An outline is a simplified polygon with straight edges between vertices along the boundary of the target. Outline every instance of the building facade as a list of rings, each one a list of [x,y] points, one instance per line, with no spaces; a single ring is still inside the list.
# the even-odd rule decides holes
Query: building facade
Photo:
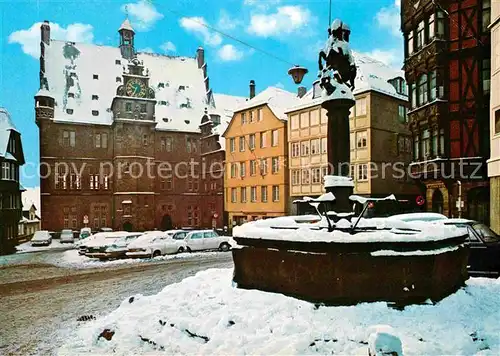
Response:
[[[490,52],[490,35],[488,27],[491,14],[491,0],[456,1],[402,0],[401,5],[402,30],[405,40],[405,58],[404,69],[409,86],[411,107],[409,113],[410,123],[413,139],[413,155],[412,174],[419,183],[422,193],[426,198],[426,206],[429,211],[439,212],[451,217],[467,217],[489,223],[489,193],[486,169],[486,160],[490,153],[489,144]]]
[[[236,110],[230,123],[224,134],[226,142],[225,202],[225,210],[227,211],[230,229],[245,222],[263,218],[281,216],[287,214],[288,200],[288,173],[286,167],[286,161],[288,156],[287,143],[287,119],[284,113],[286,107],[292,105],[297,95],[278,88],[270,87],[255,96],[255,84],[251,81],[250,90],[250,99]]]
[[[493,1],[491,5],[491,24],[490,28],[491,34],[491,51],[492,55],[491,62],[491,85],[490,108],[490,130],[491,144],[490,148],[491,152],[488,162],[488,174],[490,181],[490,223],[491,227],[496,233],[500,233],[500,2]]]
[[[198,49],[195,57],[178,57],[147,53],[137,53],[135,49],[135,32],[127,19],[119,29],[120,41],[118,47],[100,46],[54,40],[50,38],[50,24],[46,21],[41,27],[40,88],[35,97],[36,122],[39,128],[40,144],[42,229],[52,230],[111,227],[115,229],[143,231],[156,228],[164,230],[176,227],[223,227],[223,180],[208,173],[205,161],[222,163],[223,156],[216,129],[220,122],[222,108],[217,107],[210,87],[203,48]],[[205,140],[203,135],[212,137]]]
[[[21,195],[23,189],[19,183],[20,167],[25,163],[21,140],[21,136],[19,132],[15,127],[7,110],[0,107],[0,255],[14,252],[17,243],[18,231],[18,224],[22,216]]]
[[[354,94],[356,102],[350,112],[350,124],[351,176],[355,183],[354,192],[359,195],[374,197],[383,197],[394,193],[398,199],[414,202],[418,192],[417,188],[404,172],[411,160],[411,138],[406,115],[408,103],[405,81],[402,73],[368,57],[355,53],[357,72]],[[321,90],[316,82],[310,91],[292,108],[288,112],[288,140],[290,187],[290,201],[292,213],[301,214],[306,206],[292,203],[306,196],[316,197],[324,192],[323,176],[331,172],[327,159],[327,111],[321,108]]]

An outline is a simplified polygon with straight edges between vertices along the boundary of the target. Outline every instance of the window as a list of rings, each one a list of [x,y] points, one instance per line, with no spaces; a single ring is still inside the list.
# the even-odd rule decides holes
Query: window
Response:
[[[75,96],[75,94],[71,92],[68,92],[67,96],[69,97],[67,98],[74,98]]]
[[[323,176],[329,175],[329,171],[328,168],[329,168],[328,166],[324,166],[323,168],[322,166],[322,177],[325,177]]]
[[[300,146],[299,142],[293,142],[291,145],[291,156],[294,157],[299,157],[300,155]]]
[[[63,146],[68,147],[75,147],[75,139],[76,141],[75,132],[73,131],[63,131]]]
[[[240,177],[245,177],[246,173],[246,162],[240,162]]]
[[[320,140],[318,139],[312,139],[310,142],[310,151],[311,155],[315,155],[320,153]]]
[[[443,38],[445,34],[445,15],[443,11],[441,10],[437,10],[436,15],[436,37]]]
[[[439,153],[441,156],[444,155],[445,144],[444,137],[444,129],[440,129],[439,132]]]
[[[122,79],[122,78],[117,76],[115,80],[116,80],[117,83],[121,83]]]
[[[432,153],[435,157],[438,153],[438,138],[439,140],[438,130],[436,129],[432,131]]]
[[[125,111],[128,112],[132,112],[132,103],[128,102],[126,103],[125,104]]]
[[[350,172],[349,176],[354,180],[356,178],[355,175],[355,170],[356,166],[352,164],[350,164]]]
[[[500,132],[500,109],[497,109],[495,112],[495,134],[499,134]]]
[[[147,109],[147,108],[146,104],[141,104],[140,107],[140,112],[142,113],[146,113]]]
[[[300,114],[300,126],[301,128],[305,128],[309,127],[309,113],[307,112]]]
[[[115,64],[117,65],[121,65],[121,60],[117,59],[116,61],[115,59]]]
[[[422,135],[422,142],[421,140],[422,147],[422,151],[424,159],[430,155],[430,133],[428,129],[424,129]]]
[[[229,140],[230,146],[230,152],[235,152],[235,138],[230,138],[230,142]]]
[[[267,158],[264,158],[260,160],[260,174],[262,175],[266,175],[268,172],[268,163]]]
[[[301,144],[301,156],[307,156],[309,155],[310,145],[310,141],[302,141]]]
[[[273,187],[272,185],[272,196],[273,202],[278,202],[280,198],[279,190],[279,186],[274,185]]]
[[[410,84],[411,101],[410,99],[411,108],[415,108],[417,105],[417,100],[416,102],[417,94],[416,88],[415,84]]]
[[[148,146],[148,140],[149,142],[148,138],[148,135],[143,135],[143,144],[144,146]]]
[[[291,174],[292,178],[291,176],[292,185],[300,185],[300,175],[301,171],[299,170],[292,170]]]
[[[249,121],[250,123],[254,122],[254,112],[253,110],[249,112]]]
[[[366,115],[366,98],[361,98],[356,100],[356,116],[361,116]]]
[[[279,170],[279,157],[272,157],[272,174],[277,174]]]
[[[256,174],[257,164],[256,160],[251,160],[250,163],[250,174],[251,176],[255,176]]]
[[[278,146],[278,130],[272,130],[271,133],[272,137],[271,138],[271,146],[274,147]]]
[[[242,126],[244,124],[246,124],[246,118],[245,113],[241,113],[241,122]]]
[[[319,111],[317,109],[310,112],[310,125],[313,126],[319,125]]]
[[[98,100],[99,96],[98,98],[98,95],[92,95],[92,100]]]
[[[413,31],[411,31],[408,33],[407,42],[408,50],[408,54],[410,55],[412,54],[414,50],[413,35]]]
[[[251,189],[251,202],[256,202],[257,200],[257,188],[256,186],[252,186]]]
[[[242,203],[246,203],[247,201],[247,197],[246,193],[247,193],[246,187],[241,187],[240,190],[240,198]]]
[[[232,203],[236,203],[237,201],[237,189],[235,188],[231,188],[231,201]]]
[[[483,93],[486,93],[485,94],[490,92],[491,66],[491,62],[490,58],[488,58],[482,60],[482,85]]]
[[[321,153],[327,153],[328,149],[327,143],[327,139],[326,137],[321,139]]]
[[[417,28],[416,39],[416,50],[418,50],[423,47],[424,43],[424,27],[425,29],[424,21],[422,21],[418,24]]]
[[[100,134],[96,134],[95,137],[95,146],[96,148],[100,148],[101,146],[101,136]]]
[[[401,105],[400,104],[398,109],[399,117],[399,121],[402,123],[406,123],[408,122],[407,113],[407,109],[405,106]]]
[[[436,76],[436,72],[435,70],[429,73],[430,91],[430,101],[432,101],[436,99],[437,95]]]
[[[245,150],[245,140],[244,136],[240,137],[239,138],[239,150],[240,152],[244,152]]]
[[[266,132],[261,132],[260,135],[260,148],[265,148],[267,145],[266,136],[267,138]]]
[[[491,21],[491,0],[482,0],[482,30],[483,32],[487,32]]]
[[[231,178],[235,178],[237,174],[237,167],[236,163],[231,163]]]
[[[292,115],[290,119],[291,121],[291,129],[294,130],[299,128],[299,115]]]
[[[101,134],[101,147],[106,149],[108,147],[107,142],[108,144],[108,135],[106,133],[102,133],[104,134]]]
[[[267,186],[261,186],[261,201],[263,202],[267,202],[268,199]]]
[[[99,111],[95,110],[92,110],[92,115],[94,116],[98,116],[99,115]]]
[[[422,105],[426,103],[427,103],[428,99],[427,86],[427,74],[423,74],[419,77],[418,82],[418,105]]]
[[[93,74],[93,79],[97,80],[99,78],[97,74]]]
[[[74,111],[73,109],[68,108],[67,110],[66,108],[66,113],[70,115],[72,115]]]
[[[263,120],[263,111],[261,107],[259,110],[258,108],[258,120],[259,122]]]
[[[358,149],[366,148],[367,146],[367,131],[358,131],[360,132],[356,132],[356,144]]]
[[[254,150],[255,148],[255,134],[250,134],[249,137],[249,148],[250,150]]]
[[[368,180],[368,165],[366,164],[361,164],[359,165],[358,166],[358,181],[364,181]]]
[[[2,179],[10,179],[11,175],[11,166],[9,162],[3,162],[2,165]]]
[[[428,35],[429,40],[433,39],[435,35],[435,31],[434,14],[431,14],[428,21],[428,31],[429,37]]]
[[[419,147],[420,149],[419,142],[419,137],[417,136],[415,136],[414,141],[414,148],[413,153],[414,151],[414,159],[415,161],[419,160],[420,155]]]
[[[301,183],[304,185],[305,184],[310,184],[310,171],[307,169],[302,169],[301,179]]]
[[[312,171],[312,184],[317,184],[321,183],[321,168],[313,168]]]

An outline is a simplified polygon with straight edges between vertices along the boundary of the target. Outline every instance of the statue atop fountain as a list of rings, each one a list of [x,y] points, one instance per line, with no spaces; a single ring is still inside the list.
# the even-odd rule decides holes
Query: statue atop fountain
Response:
[[[350,30],[347,24],[336,18],[332,23],[328,31],[329,36],[324,48],[319,53],[318,61],[319,69],[318,77],[320,78],[319,84],[322,90],[322,107],[327,110],[328,124],[328,132],[327,136],[328,150],[329,176],[324,177],[326,191],[332,193],[335,197],[335,211],[343,213],[352,211],[352,204],[348,198],[353,192],[354,184],[349,177],[350,169],[350,146],[349,112],[355,103],[352,91],[355,87],[356,67],[349,43]]]

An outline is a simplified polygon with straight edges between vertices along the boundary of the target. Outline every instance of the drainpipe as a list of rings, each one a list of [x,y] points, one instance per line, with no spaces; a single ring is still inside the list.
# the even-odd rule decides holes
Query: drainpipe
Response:
[[[458,188],[459,189],[458,196],[458,217],[461,218],[461,214],[462,194],[462,184],[460,180],[457,180]]]

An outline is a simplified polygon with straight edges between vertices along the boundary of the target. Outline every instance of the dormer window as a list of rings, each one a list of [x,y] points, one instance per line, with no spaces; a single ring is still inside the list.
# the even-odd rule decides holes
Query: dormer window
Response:
[[[95,110],[92,110],[92,115],[94,116],[98,116],[99,115],[99,111]]]
[[[93,78],[94,80],[98,80],[99,78],[98,74],[93,74]]]
[[[16,143],[14,139],[10,139],[9,144],[9,152],[13,154],[15,154],[16,150],[16,146],[15,143]]]
[[[397,93],[403,95],[407,95],[407,90],[406,83],[404,79],[400,77],[398,77],[388,81],[396,90]]]
[[[66,109],[66,113],[70,115],[72,115],[74,111],[73,109],[68,109],[70,108]]]
[[[121,60],[117,59],[116,61],[115,59],[115,64],[117,65],[121,65]]]
[[[74,93],[68,93],[68,98],[74,98],[75,97]]]
[[[98,98],[98,95],[92,95],[92,100],[98,100],[99,96]]]
[[[122,81],[121,77],[116,77],[116,82],[118,83]]]
[[[162,82],[161,81],[158,85],[158,88],[164,88],[165,86],[166,85]]]
[[[171,121],[170,120],[169,118],[163,118],[163,121],[167,123]]]
[[[185,86],[184,85],[180,85],[178,90],[181,91],[181,90],[185,90]]]

